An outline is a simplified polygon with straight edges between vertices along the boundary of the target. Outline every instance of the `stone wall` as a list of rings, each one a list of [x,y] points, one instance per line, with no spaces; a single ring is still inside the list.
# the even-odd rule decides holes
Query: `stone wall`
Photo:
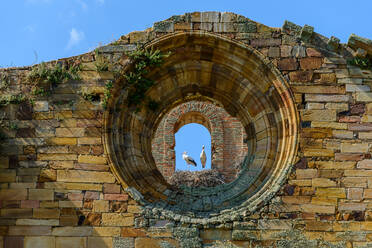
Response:
[[[33,67],[0,69],[1,97],[0,194],[0,247],[49,247],[53,248],[68,247],[106,248],[111,247],[221,247],[235,245],[239,247],[320,247],[366,247],[372,244],[372,166],[371,151],[372,129],[372,72],[370,68],[356,66],[355,57],[365,61],[372,56],[372,41],[352,35],[347,44],[340,44],[336,37],[326,38],[314,32],[311,26],[302,27],[286,21],[282,28],[271,28],[232,13],[196,12],[170,18],[143,32],[134,32],[122,37],[116,42],[80,56],[48,62],[50,66],[59,63],[67,67],[82,64],[79,78],[70,78],[45,87],[46,94],[35,93],[35,82],[26,79]],[[258,201],[255,208],[233,207],[224,211],[229,211],[229,218],[218,218],[218,214],[196,219],[187,214],[169,215],[162,211],[161,201],[152,205],[144,201],[154,195],[162,199],[173,198],[164,190],[162,194],[141,185],[162,180],[152,176],[146,168],[117,166],[121,160],[142,163],[121,147],[114,147],[116,158],[107,148],[116,141],[107,138],[107,132],[119,132],[108,124],[106,117],[115,114],[112,103],[106,111],[102,105],[110,83],[120,83],[113,73],[124,69],[129,64],[125,52],[135,49],[138,44],[164,39],[163,48],[177,43],[166,43],[167,36],[188,37],[188,43],[201,42],[190,34],[206,35],[205,42],[213,42],[200,50],[199,60],[215,62],[209,68],[206,63],[191,63],[186,79],[206,81],[206,76],[197,70],[214,72],[208,76],[213,88],[200,93],[214,99],[226,99],[217,92],[225,90],[236,100],[245,92],[264,92],[259,98],[284,99],[295,102],[299,122],[279,119],[285,109],[270,105],[276,102],[266,102],[262,105],[251,97],[242,100],[250,113],[251,122],[247,121],[235,105],[223,104],[226,111],[239,117],[249,139],[254,137],[252,149],[258,153],[280,147],[287,133],[298,124],[299,136],[283,150],[296,150],[296,163],[290,164],[290,171],[283,170],[281,175],[286,177],[285,183],[274,183],[265,201]],[[231,42],[238,45],[230,46],[231,61],[241,66],[241,74],[251,74],[250,83],[225,68],[219,67],[219,48]],[[252,187],[257,191],[276,167],[265,166],[277,155],[272,151],[262,159],[262,169]],[[290,91],[274,92],[279,82],[270,75],[286,79]],[[148,152],[145,145],[136,139],[132,152]],[[247,56],[258,55],[261,61],[243,61],[240,46]],[[98,63],[98,56],[109,64],[106,72]],[[214,203],[202,198],[201,207],[205,210]],[[159,82],[171,84],[158,68]],[[252,87],[261,78],[273,82],[274,87],[262,83]],[[166,89],[151,90],[153,96],[165,94]],[[169,68],[166,74],[173,75],[170,65],[166,61],[162,68]],[[231,89],[236,81],[247,87]],[[182,49],[178,49],[173,56],[183,58]],[[133,122],[129,127],[131,132],[140,126]],[[116,135],[117,140],[129,140],[128,136]],[[121,91],[113,91],[113,99],[117,99]],[[253,163],[246,171],[258,171]],[[274,129],[275,123],[284,123],[282,128]],[[270,144],[270,137],[283,137]],[[132,115],[143,117],[145,112],[140,112]],[[241,202],[231,200],[232,207]],[[211,75],[220,76],[218,83]],[[199,46],[195,43],[192,48],[197,51]],[[189,101],[184,95],[181,103]],[[193,84],[190,89],[197,90]],[[247,192],[246,199],[251,199]]]

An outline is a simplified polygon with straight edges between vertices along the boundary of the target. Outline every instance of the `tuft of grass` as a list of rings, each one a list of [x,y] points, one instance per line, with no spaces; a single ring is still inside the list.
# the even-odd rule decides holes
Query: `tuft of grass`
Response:
[[[109,69],[109,63],[107,59],[102,55],[101,56],[96,48],[95,53],[95,60],[94,64],[96,67],[96,71],[99,72],[108,71]]]
[[[10,123],[9,126],[10,129],[13,130],[18,130],[19,129],[17,124],[15,123]]]
[[[105,84],[105,86],[104,95],[102,103],[103,108],[106,109],[107,107],[108,101],[111,96],[111,90],[113,87],[113,81],[110,81]]]
[[[30,73],[28,75],[28,79],[29,81],[38,83],[39,82],[46,82],[50,83],[54,86],[58,84],[67,80],[80,80],[78,73],[80,70],[80,66],[72,66],[68,68],[60,63],[57,63],[53,66],[46,65],[44,62],[34,67]]]
[[[0,96],[0,107],[6,106],[10,104],[19,104],[25,101],[26,101],[26,97],[22,94],[17,94],[19,95],[6,95]]]
[[[362,69],[372,69],[372,60],[368,57],[364,58],[358,57],[354,57],[354,58],[347,60],[347,62],[349,65],[353,65],[358,67]]]
[[[80,92],[80,93],[83,98],[84,99],[91,102],[95,102],[100,100],[100,97],[98,93],[90,91],[89,89],[85,89]]]
[[[1,73],[3,74],[0,74],[0,90],[6,89],[9,85],[10,84],[10,80],[9,76],[5,73]]]
[[[137,49],[127,54],[134,69],[124,75],[128,86],[128,107],[135,106],[138,111],[141,107],[143,102],[147,101],[147,106],[150,110],[154,111],[157,109],[158,105],[153,99],[145,97],[146,91],[156,83],[153,80],[146,78],[150,68],[163,65],[164,58],[170,56],[170,53],[164,54],[159,50],[147,49],[139,47]]]

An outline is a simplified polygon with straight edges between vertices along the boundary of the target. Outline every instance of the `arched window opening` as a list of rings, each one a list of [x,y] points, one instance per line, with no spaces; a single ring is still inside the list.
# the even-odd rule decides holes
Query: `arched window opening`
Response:
[[[179,170],[199,171],[202,170],[211,169],[211,137],[210,133],[207,128],[202,125],[194,123],[190,123],[181,127],[175,134],[175,143],[176,165],[176,171]],[[188,165],[184,159],[183,159],[182,155],[185,150],[189,156],[193,158],[197,165],[198,166]],[[205,147],[205,151],[207,159],[206,162],[204,169],[200,160],[200,154],[202,150],[203,144]]]

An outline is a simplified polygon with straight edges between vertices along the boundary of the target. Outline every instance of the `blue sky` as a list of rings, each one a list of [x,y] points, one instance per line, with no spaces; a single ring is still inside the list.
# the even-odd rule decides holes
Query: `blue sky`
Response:
[[[340,38],[342,42],[346,42],[348,37],[352,33],[372,39],[371,17],[372,1],[364,0],[348,1],[344,0],[334,1],[270,1],[258,0],[254,1],[240,0],[219,1],[215,0],[161,1],[146,1],[140,0],[134,1],[112,0],[17,0],[7,1],[0,2],[1,10],[0,20],[2,24],[0,44],[0,67],[28,65],[54,59],[76,55],[92,50],[100,44],[106,44],[132,31],[145,29],[151,27],[153,23],[167,18],[173,15],[196,11],[228,11],[237,13],[269,26],[280,27],[286,19],[301,25],[307,24],[315,27],[315,31],[328,37],[332,35]]]
[[[3,0],[0,4],[1,10],[0,20],[2,24],[0,44],[0,67],[19,66],[28,65],[84,53],[92,50],[100,45],[106,44],[117,39],[122,35],[134,31],[143,30],[152,26],[154,22],[166,19],[173,15],[196,11],[221,11],[234,12],[245,16],[255,21],[274,27],[281,27],[285,19],[300,25],[306,24],[314,26],[316,32],[328,37],[335,36],[345,43],[351,33],[372,39],[371,17],[372,1],[364,0],[348,1],[344,0],[334,1],[315,0],[311,1],[266,1],[262,0],[250,1],[237,0],[221,1],[213,0],[163,1],[159,0],[155,1],[91,0],[17,0],[7,1]],[[201,145],[205,144],[210,150],[210,139],[198,125],[192,125],[179,131],[177,149],[181,153],[186,149],[199,162],[199,154],[201,150]],[[182,142],[192,147],[181,147]],[[181,154],[177,154],[178,159]],[[189,142],[186,138],[190,138]]]

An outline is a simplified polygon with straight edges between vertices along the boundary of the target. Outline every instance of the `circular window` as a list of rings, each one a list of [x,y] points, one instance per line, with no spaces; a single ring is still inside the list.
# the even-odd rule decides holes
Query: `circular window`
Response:
[[[155,40],[148,45],[164,52],[171,51],[171,55],[167,58],[162,66],[150,72],[149,77],[157,83],[146,94],[160,103],[158,110],[154,111],[144,108],[137,112],[132,111],[125,106],[127,92],[120,88],[120,82],[116,83],[116,88],[105,115],[105,147],[112,169],[125,188],[153,214],[176,220],[193,223],[198,223],[202,217],[207,222],[234,218],[238,214],[243,214],[247,211],[253,211],[271,198],[278,190],[285,179],[289,168],[294,162],[297,150],[298,116],[287,83],[278,70],[260,53],[244,44],[213,34],[193,31],[169,34]],[[175,188],[168,183],[157,168],[152,153],[152,140],[159,125],[164,117],[179,105],[190,101],[211,102],[223,107],[232,117],[236,117],[244,128],[248,152],[243,162],[244,166],[235,180],[215,187]]]

